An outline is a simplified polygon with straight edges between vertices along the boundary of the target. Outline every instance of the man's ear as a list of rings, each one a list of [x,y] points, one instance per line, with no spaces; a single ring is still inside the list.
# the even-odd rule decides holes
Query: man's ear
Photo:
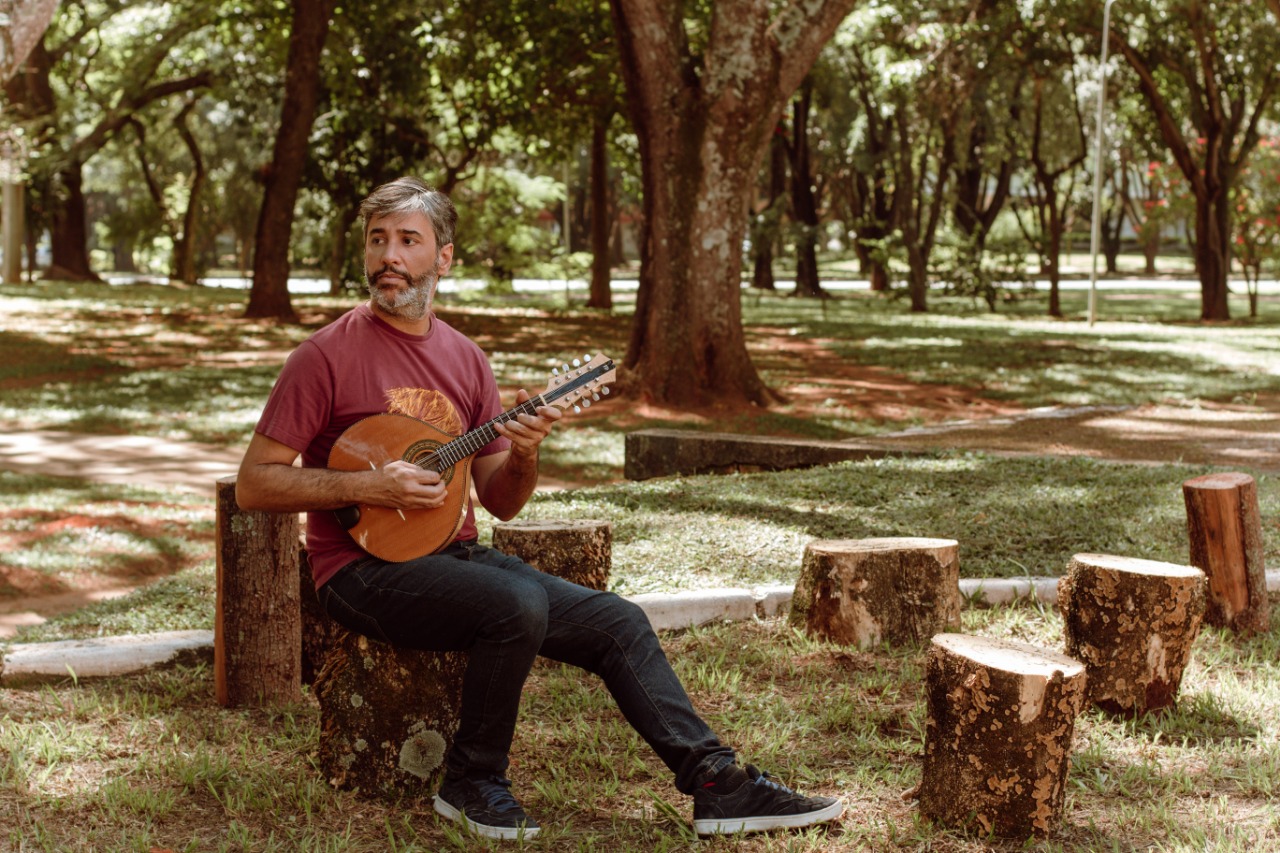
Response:
[[[436,263],[436,275],[443,276],[451,269],[454,250],[454,243],[449,243],[442,247],[438,253]]]

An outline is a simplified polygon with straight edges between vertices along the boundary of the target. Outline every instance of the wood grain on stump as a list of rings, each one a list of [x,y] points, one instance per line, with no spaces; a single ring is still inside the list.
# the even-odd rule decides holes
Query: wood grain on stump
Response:
[[[874,538],[853,540],[818,540],[806,545],[799,577],[793,596],[790,622],[814,637],[864,648],[882,643],[920,643],[939,632],[959,629],[962,598],[959,589],[958,543],[954,540],[923,538]]]
[[[391,799],[434,794],[442,778],[444,758],[458,729],[461,683],[468,656],[460,652],[437,653],[399,648],[341,629],[339,638],[328,654],[313,686],[320,706],[319,764],[326,780],[339,788]]]
[[[518,557],[539,570],[595,590],[606,591],[611,567],[612,528],[610,522],[598,520],[519,520],[494,524],[493,548]]]
[[[1190,547],[1190,564],[1204,571],[1209,579],[1205,620],[1208,624],[1247,633],[1268,631],[1270,624],[1270,606],[1267,594],[1261,521],[1256,485],[1252,477],[1242,473],[1217,473],[1191,479],[1183,483]]]
[[[1076,554],[1059,583],[1058,604],[1064,618],[1065,653],[1087,665],[1089,699],[1108,713],[1134,715],[1156,711],[1173,705],[1205,611],[1206,575],[1196,567],[1101,554]]]
[[[1085,665],[1058,653],[1017,642],[958,634],[940,634],[931,640],[926,663],[927,725],[921,784],[916,791],[921,813],[949,827],[969,829],[1008,838],[1045,837],[1060,825],[1076,716],[1087,702]]]

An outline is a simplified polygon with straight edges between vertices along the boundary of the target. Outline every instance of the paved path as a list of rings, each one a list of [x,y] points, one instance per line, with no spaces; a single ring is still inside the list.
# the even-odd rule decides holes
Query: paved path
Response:
[[[167,486],[213,495],[215,480],[236,473],[244,449],[175,442],[143,436],[101,436],[49,430],[0,433],[0,470],[61,476],[80,477],[107,483]]]

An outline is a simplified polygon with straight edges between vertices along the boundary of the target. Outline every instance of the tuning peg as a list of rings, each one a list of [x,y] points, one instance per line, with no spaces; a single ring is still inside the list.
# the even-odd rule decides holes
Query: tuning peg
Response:
[[[608,386],[604,386],[600,389],[600,393],[607,396],[610,392],[610,388]]]
[[[559,368],[557,367],[553,367],[552,371],[552,375],[555,376],[559,376]]]
[[[580,406],[575,404],[573,408],[574,413],[576,414],[580,414],[582,410]]]
[[[600,395],[597,393],[593,393],[591,399],[594,401],[598,402],[600,399]]]

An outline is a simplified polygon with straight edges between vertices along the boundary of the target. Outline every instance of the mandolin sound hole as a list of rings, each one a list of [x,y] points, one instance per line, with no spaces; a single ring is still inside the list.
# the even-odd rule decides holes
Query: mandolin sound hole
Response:
[[[426,470],[433,470],[440,474],[443,483],[448,484],[454,476],[455,466],[449,466],[442,471],[438,460],[430,459],[431,455],[442,446],[441,442],[427,439],[416,442],[408,447],[402,458]]]

